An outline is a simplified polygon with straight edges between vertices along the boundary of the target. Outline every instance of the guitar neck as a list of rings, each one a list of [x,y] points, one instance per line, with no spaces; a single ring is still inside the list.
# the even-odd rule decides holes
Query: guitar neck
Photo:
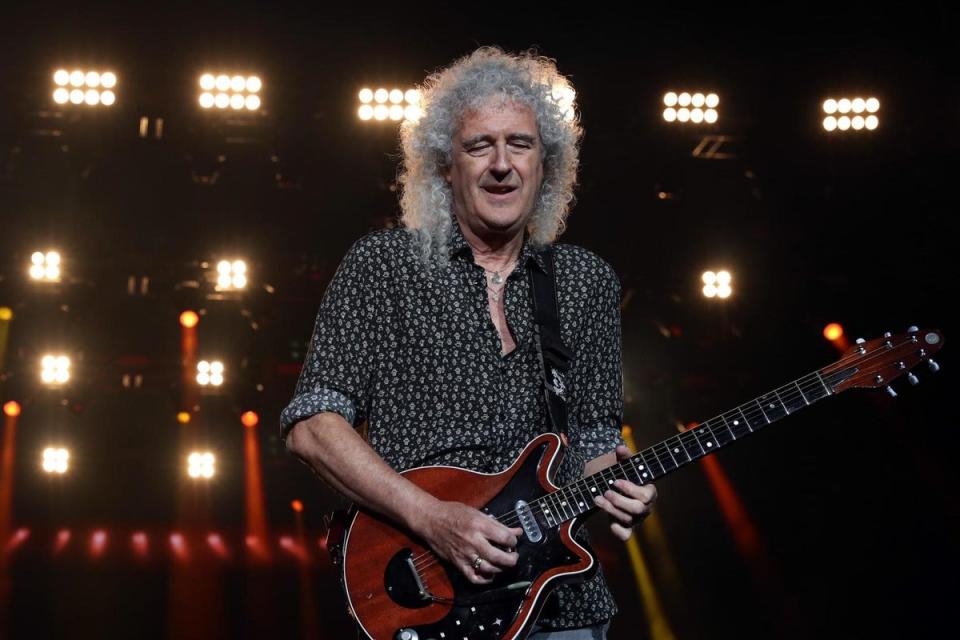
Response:
[[[824,398],[834,394],[834,387],[855,373],[857,367],[832,365],[782,386],[641,451],[629,458],[566,486],[540,499],[540,507],[549,521],[559,524],[596,509],[593,498],[602,494],[619,478],[638,484],[650,483],[700,458],[704,457]]]

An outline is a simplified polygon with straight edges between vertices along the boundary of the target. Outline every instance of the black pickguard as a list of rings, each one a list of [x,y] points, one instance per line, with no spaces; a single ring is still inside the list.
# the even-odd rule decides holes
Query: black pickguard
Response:
[[[516,549],[520,559],[515,567],[500,574],[489,585],[473,585],[454,567],[445,563],[444,568],[454,589],[455,597],[452,609],[445,618],[433,624],[397,630],[397,639],[404,630],[416,632],[409,640],[496,640],[502,637],[504,630],[510,627],[526,600],[538,596],[527,588],[508,590],[509,585],[524,582],[534,583],[545,571],[561,566],[578,564],[579,558],[563,544],[557,529],[538,519],[543,539],[534,544],[521,535]],[[518,498],[530,502],[546,493],[539,483],[537,474],[548,446],[546,442],[531,453],[501,492],[481,510],[497,517],[512,511]],[[427,606],[418,602],[415,581],[399,569],[410,550],[404,550],[397,554],[388,567],[394,567],[384,575],[388,592],[397,604],[408,607]],[[591,576],[596,570],[595,558],[591,570],[574,576],[557,576],[541,590],[535,609],[524,626],[524,635],[528,632],[550,591],[564,582],[577,581]],[[575,520],[571,534],[581,525]]]

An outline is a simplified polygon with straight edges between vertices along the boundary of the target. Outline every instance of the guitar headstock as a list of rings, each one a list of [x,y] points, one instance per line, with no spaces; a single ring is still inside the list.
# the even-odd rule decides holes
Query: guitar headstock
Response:
[[[943,347],[944,337],[938,330],[917,328],[913,325],[905,333],[894,335],[886,333],[883,337],[868,341],[858,339],[857,344],[846,351],[841,359],[820,371],[827,384],[835,394],[852,387],[863,388],[885,387],[892,397],[898,395],[889,384],[905,374],[911,384],[918,384],[919,379],[911,370],[925,360],[932,372],[937,372],[940,366],[931,358]]]

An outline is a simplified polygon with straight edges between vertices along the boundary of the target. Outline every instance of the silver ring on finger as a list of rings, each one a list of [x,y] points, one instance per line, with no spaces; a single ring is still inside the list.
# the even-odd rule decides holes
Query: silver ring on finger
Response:
[[[472,564],[472,566],[474,570],[478,570],[481,566],[484,561],[482,557],[478,554],[477,554]]]

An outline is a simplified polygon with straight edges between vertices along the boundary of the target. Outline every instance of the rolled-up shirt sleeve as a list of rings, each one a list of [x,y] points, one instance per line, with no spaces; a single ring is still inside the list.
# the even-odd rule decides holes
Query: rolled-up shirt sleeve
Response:
[[[336,412],[355,427],[366,419],[369,408],[371,383],[376,370],[384,328],[389,311],[386,307],[389,301],[385,290],[389,285],[389,269],[375,237],[371,234],[357,241],[348,252],[339,266],[322,299],[293,398],[280,414],[280,440],[285,442],[291,428],[297,423],[322,412]]]
[[[596,296],[587,303],[584,320],[576,347],[575,375],[577,403],[574,414],[577,425],[573,445],[577,447],[588,461],[611,451],[624,442],[621,433],[623,414],[622,359],[620,301],[621,289],[618,277],[610,266],[601,261],[600,276]]]

